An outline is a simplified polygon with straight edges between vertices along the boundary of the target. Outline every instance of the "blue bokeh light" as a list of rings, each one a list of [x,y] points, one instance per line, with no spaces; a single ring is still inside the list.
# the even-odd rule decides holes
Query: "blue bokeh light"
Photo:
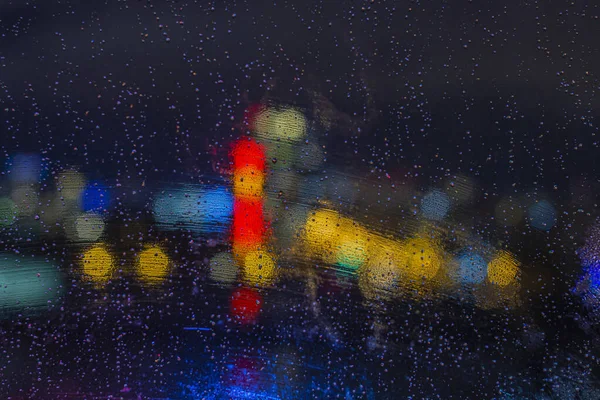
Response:
[[[11,157],[6,160],[5,167],[6,171],[9,175],[11,181],[22,183],[32,183],[40,181],[44,175],[47,175],[47,166],[43,167],[42,159],[40,155],[33,153],[19,153]]]
[[[198,204],[199,210],[203,224],[208,225],[203,228],[213,231],[229,224],[233,211],[233,197],[230,191],[225,187],[216,186],[218,187],[208,188],[202,191]]]
[[[101,183],[97,182],[90,182],[82,193],[81,202],[82,207],[84,211],[96,211],[100,210],[105,209],[109,206],[111,198],[110,191],[106,186]]]
[[[483,283],[487,275],[487,262],[480,254],[468,252],[459,256],[457,260],[459,265],[458,270],[458,279],[465,284],[478,284]]]
[[[445,193],[438,190],[432,190],[423,197],[421,207],[421,211],[424,217],[428,219],[435,220],[439,221],[445,218],[450,209],[450,201],[449,196]]]
[[[533,228],[544,231],[549,231],[556,223],[557,219],[557,215],[556,210],[550,202],[546,200],[541,201],[537,202],[530,207],[528,211],[528,215],[530,219],[530,223]]]

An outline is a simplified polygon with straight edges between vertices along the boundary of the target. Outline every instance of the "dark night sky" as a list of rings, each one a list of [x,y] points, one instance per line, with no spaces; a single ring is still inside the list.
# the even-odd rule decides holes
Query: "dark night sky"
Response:
[[[316,95],[324,97],[351,124],[338,126],[336,134],[348,139],[347,147],[335,147],[341,156],[356,149],[360,159],[391,171],[398,165],[425,165],[435,179],[441,170],[464,171],[493,176],[503,173],[506,180],[565,182],[568,176],[596,173],[598,99],[600,57],[596,43],[600,33],[600,9],[591,2],[554,2],[545,5],[532,2],[402,2],[154,2],[150,1],[94,2],[4,2],[0,3],[1,60],[2,146],[8,153],[20,149],[48,151],[51,158],[80,162],[92,170],[102,164],[148,174],[150,170],[180,168],[204,162],[207,144],[240,135],[232,130],[248,101],[269,98],[306,107],[309,113]]]

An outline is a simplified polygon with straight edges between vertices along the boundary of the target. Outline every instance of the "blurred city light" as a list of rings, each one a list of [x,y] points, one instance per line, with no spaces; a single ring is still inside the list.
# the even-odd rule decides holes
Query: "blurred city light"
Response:
[[[443,253],[439,244],[431,240],[420,237],[407,240],[404,249],[406,256],[406,271],[410,279],[430,279],[434,277],[442,265],[443,261]]]
[[[245,256],[245,251],[255,250],[259,248],[263,242],[264,236],[266,232],[263,210],[263,205],[261,200],[249,200],[236,198],[234,202],[234,214],[232,226],[232,241],[235,249],[242,252],[241,256]]]
[[[68,201],[75,201],[80,199],[81,193],[84,189],[86,180],[83,174],[73,169],[68,169],[60,172],[57,178],[57,189],[60,193],[61,197]]]
[[[0,197],[0,227],[4,227],[12,225],[15,221],[17,214],[17,207],[11,199],[7,197]]]
[[[82,271],[87,278],[95,283],[102,284],[107,282],[111,277],[114,271],[116,265],[114,260],[106,245],[102,244],[96,244],[84,252],[81,259],[81,263]]]
[[[10,180],[19,184],[27,184],[36,183],[40,181],[42,173],[42,160],[39,154],[25,153],[18,153],[13,157],[8,159],[6,167],[9,172],[10,170],[9,176]]]
[[[500,250],[488,264],[488,278],[491,283],[504,287],[516,283],[517,276],[519,271],[519,264],[516,258],[508,251]]]
[[[84,213],[77,216],[74,222],[75,234],[77,236],[72,238],[82,242],[96,242],[102,235],[105,228],[105,223],[102,216],[92,212]],[[69,231],[67,233],[69,236]],[[71,234],[70,236],[75,236]]]
[[[249,138],[242,138],[237,140],[232,147],[231,153],[232,165],[234,172],[247,167],[254,167],[256,171],[260,171],[264,172],[265,168],[265,151],[264,146]]]
[[[28,185],[21,185],[14,188],[11,192],[11,197],[16,207],[18,216],[30,216],[34,215],[38,207],[39,201],[39,197],[38,193],[32,186]]]
[[[336,237],[334,246],[336,253],[336,264],[352,271],[356,270],[367,260],[368,240],[368,232],[363,228],[347,218],[343,218],[340,222],[339,233]]]
[[[201,220],[203,225],[201,230],[208,232],[221,232],[227,230],[231,221],[233,210],[233,197],[230,191],[224,187],[219,186],[203,189],[201,193],[198,206]]]
[[[529,207],[528,212],[528,217],[529,217],[531,226],[539,230],[545,231],[549,231],[556,223],[557,219],[557,215],[556,210],[550,202],[546,200],[542,200],[535,203]]]
[[[469,252],[467,251],[457,257],[458,268],[457,277],[460,282],[464,284],[480,284],[484,282],[487,276],[487,270],[488,266],[486,261],[480,254],[473,252]]]
[[[191,186],[185,186],[181,188],[168,188],[155,197],[153,204],[153,211],[156,221],[164,229],[177,229],[182,227],[190,229],[198,229],[202,222],[202,218],[199,205],[200,201],[201,192],[199,188]]]
[[[51,305],[62,293],[63,280],[55,265],[41,258],[19,256],[12,254],[0,253],[0,316],[5,313],[31,311]]]
[[[154,246],[145,246],[138,256],[136,265],[138,278],[145,284],[150,285],[155,285],[161,283],[168,275],[170,267],[170,259],[163,249],[159,246],[152,245]]]
[[[256,322],[257,319],[262,308],[262,297],[256,290],[247,288],[241,288],[234,291],[231,297],[230,310],[232,315],[235,320],[243,324],[250,324]]]
[[[295,142],[300,140],[306,136],[307,128],[306,120],[303,113],[296,109],[291,107],[287,107],[283,109],[267,108],[262,109],[256,116],[252,126],[257,136],[272,139],[282,139]]]
[[[234,170],[233,190],[235,197],[250,197],[248,198],[262,197],[265,180],[264,172],[253,166],[249,166]]]
[[[277,269],[276,261],[273,256],[266,251],[250,251],[245,257],[242,266],[243,277],[246,282],[251,285],[266,286],[272,283],[276,275]]]
[[[421,205],[421,211],[424,217],[428,219],[439,221],[445,218],[448,213],[450,209],[450,200],[447,194],[438,190],[432,190],[425,195],[422,200]]]
[[[84,211],[100,211],[104,209],[108,208],[111,200],[110,192],[108,188],[104,184],[97,182],[90,182],[85,188],[81,195],[81,206]]]

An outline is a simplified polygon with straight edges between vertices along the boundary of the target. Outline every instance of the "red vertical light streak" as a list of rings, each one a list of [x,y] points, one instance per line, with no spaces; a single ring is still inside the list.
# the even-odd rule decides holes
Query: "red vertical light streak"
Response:
[[[250,168],[258,179],[254,179],[254,183],[262,185],[258,188],[254,187],[250,190],[242,190],[240,194],[235,192],[231,238],[234,250],[234,255],[242,257],[249,251],[256,250],[261,247],[265,240],[267,230],[264,219],[262,189],[265,173],[265,148],[253,139],[243,137],[233,144],[231,154],[233,169],[233,179],[236,184],[241,180],[248,182],[252,178],[247,173]]]

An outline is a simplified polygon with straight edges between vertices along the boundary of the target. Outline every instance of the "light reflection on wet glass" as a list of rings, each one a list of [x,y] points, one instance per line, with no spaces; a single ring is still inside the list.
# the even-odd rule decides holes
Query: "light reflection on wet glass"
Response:
[[[0,212],[0,398],[263,399],[328,398],[599,399],[600,221],[598,212],[596,71],[593,50],[595,10],[592,4],[550,5],[403,5],[383,2],[245,5],[141,2],[137,4],[45,4],[34,2],[0,6],[0,98],[2,118]]]

